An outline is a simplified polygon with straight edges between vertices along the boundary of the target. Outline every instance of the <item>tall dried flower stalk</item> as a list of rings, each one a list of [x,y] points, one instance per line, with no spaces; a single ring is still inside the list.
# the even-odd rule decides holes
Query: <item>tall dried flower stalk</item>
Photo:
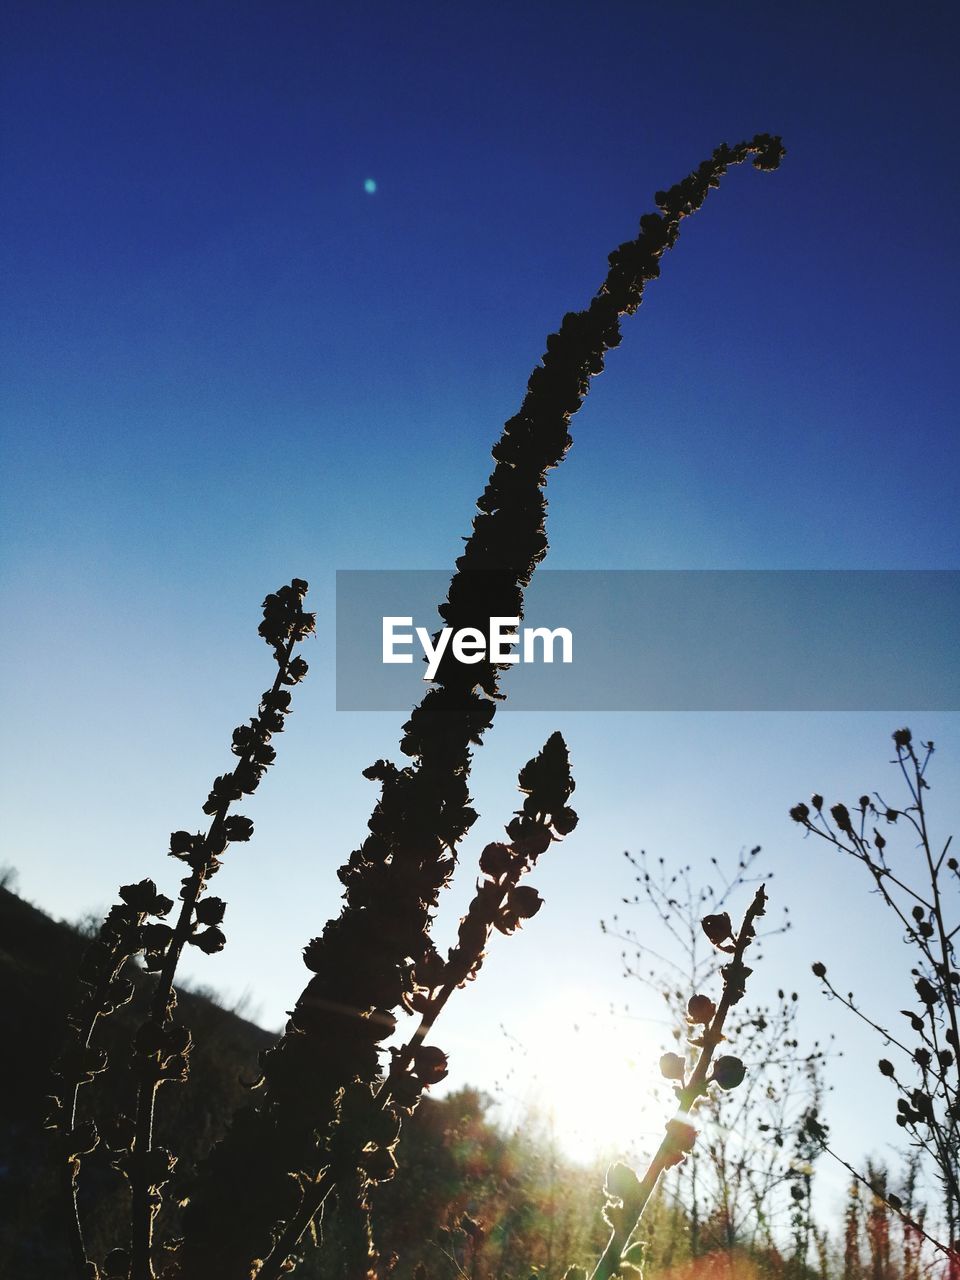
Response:
[[[340,871],[346,905],[303,952],[311,977],[279,1042],[263,1055],[259,1097],[241,1112],[199,1172],[184,1215],[184,1239],[165,1243],[160,1263],[152,1228],[175,1157],[154,1141],[155,1103],[160,1084],[186,1079],[191,1036],[175,1019],[175,968],[187,943],[212,953],[223,947],[223,902],[203,895],[229,842],[249,839],[253,824],[227,812],[232,802],[253,791],[275,754],[269,742],[289,708],[289,689],[307,670],[292,649],[314,626],[301,607],[306,584],[296,580],[266,601],[261,633],[275,651],[279,672],[253,720],[233,734],[238,766],[215,781],[204,809],[212,821],[206,834],[173,833],[170,854],[188,863],[176,924],[162,923],[174,906],[149,879],[124,888],[86,962],[83,977],[90,989],[60,1066],[66,1095],[51,1123],[59,1132],[70,1194],[75,1268],[83,1280],[96,1280],[100,1269],[87,1257],[76,1209],[76,1184],[83,1155],[99,1142],[92,1123],[77,1120],[79,1090],[104,1068],[103,1053],[93,1044],[97,1021],[131,996],[122,969],[138,953],[158,976],[146,1019],[136,1034],[131,1060],[138,1094],[133,1117],[118,1116],[110,1146],[131,1187],[130,1242],[107,1257],[102,1275],[119,1280],[152,1280],[157,1273],[192,1280],[278,1275],[297,1261],[291,1251],[334,1185],[350,1242],[352,1274],[371,1274],[374,1259],[366,1210],[372,1186],[392,1175],[400,1117],[447,1068],[443,1052],[423,1042],[454,988],[476,975],[491,929],[509,932],[540,906],[538,894],[517,880],[552,841],[570,831],[577,817],[566,804],[573,787],[565,745],[556,734],[519,775],[526,802],[507,827],[510,842],[484,849],[477,895],[461,925],[460,942],[442,962],[428,936],[435,908],[455,866],[457,845],[476,819],[467,794],[471,752],[493,720],[503,666],[488,660],[467,667],[449,654],[405,727],[400,749],[413,761],[402,768],[381,759],[365,773],[382,788],[365,840]],[[606,281],[586,311],[567,314],[530,379],[524,401],[493,450],[495,465],[440,615],[450,628],[484,627],[493,616],[523,617],[523,591],[546,550],[544,487],[548,470],[559,464],[570,445],[569,422],[620,335],[619,318],[638,309],[646,282],[659,276],[659,259],[729,167],[751,157],[758,170],[776,169],[784,150],[778,137],[761,135],[733,148],[722,146],[686,180],[656,197],[660,212],[641,218],[640,235],[612,252]],[[393,1034],[400,1008],[421,1014],[418,1029],[383,1072],[379,1045]]]
[[[415,1031],[401,1048],[391,1050],[391,1062],[385,1077],[376,1091],[359,1086],[352,1093],[361,1122],[358,1132],[347,1137],[342,1124],[335,1138],[336,1154],[318,1181],[306,1189],[300,1206],[258,1274],[259,1280],[275,1280],[293,1262],[297,1245],[334,1186],[343,1185],[345,1175],[366,1206],[371,1185],[391,1179],[397,1167],[394,1155],[402,1117],[416,1108],[424,1088],[442,1079],[447,1073],[447,1055],[425,1041],[454,990],[477,978],[493,931],[509,935],[540,910],[543,902],[536,888],[518,883],[555,840],[561,839],[575,827],[578,815],[566,804],[574,788],[566,745],[558,732],[553,734],[540,753],[519,772],[518,786],[527,798],[506,828],[510,841],[489,843],[480,854],[477,891],[460,923],[457,942],[444,962],[434,950],[429,965],[422,965],[417,989],[403,1002],[408,1010],[421,1016]],[[354,1261],[359,1275],[376,1259],[364,1221],[357,1236],[361,1249]]]
[[[104,1275],[146,1280],[153,1275],[151,1260],[153,1223],[176,1157],[153,1140],[156,1097],[161,1085],[187,1080],[191,1039],[188,1029],[174,1020],[176,994],[173,986],[178,963],[187,944],[213,955],[226,945],[221,926],[226,904],[219,898],[203,895],[230,843],[250,841],[254,824],[244,816],[228,812],[232,803],[255,791],[276,753],[269,740],[282,729],[291,704],[290,689],[307,675],[307,662],[294,654],[295,646],[314,630],[315,616],[302,610],[307,583],[298,579],[265,598],[259,633],[273,651],[278,670],[272,686],[262,696],[256,716],[233,731],[232,752],[239,758],[232,771],[217,777],[202,810],[211,819],[206,833],[173,832],[168,853],[191,868],[181,884],[179,913],[173,926],[161,922],[175,905],[148,879],[120,888],[120,903],[112,907],[84,958],[79,976],[85,993],[70,1023],[70,1038],[56,1066],[63,1091],[54,1101],[48,1126],[55,1130],[66,1170],[71,1248],[76,1274],[84,1280],[96,1280],[98,1268],[87,1255],[76,1195],[83,1157],[101,1142],[93,1120],[79,1120],[81,1089],[107,1068],[107,1053],[94,1042],[99,1022],[132,999],[135,987],[123,972],[131,958],[141,955],[147,972],[157,974],[148,1012],[133,1041],[131,1066],[138,1086],[135,1116],[115,1115],[107,1144],[131,1188],[130,1247],[115,1248],[105,1264]]]
[[[204,1166],[187,1208],[180,1264],[184,1280],[231,1280],[256,1274],[261,1259],[271,1255],[329,1166],[346,1092],[356,1083],[370,1089],[382,1077],[377,1045],[394,1012],[429,982],[435,953],[428,937],[433,912],[454,868],[457,846],[476,818],[467,790],[471,753],[494,718],[501,667],[487,660],[466,667],[448,656],[429,691],[406,723],[400,747],[414,763],[401,768],[381,760],[366,773],[381,784],[381,796],[369,822],[369,834],[338,874],[345,887],[345,908],[305,950],[305,962],[314,975],[296,1003],[283,1038],[262,1057],[263,1080],[259,1100],[242,1112]],[[784,152],[779,138],[763,134],[734,147],[722,146],[687,179],[655,197],[660,211],[642,217],[639,236],[613,251],[606,279],[587,310],[567,314],[530,379],[524,400],[493,450],[495,464],[440,614],[449,628],[488,627],[490,617],[523,617],[523,591],[546,551],[544,484],[547,471],[560,463],[571,443],[568,426],[610,350],[621,342],[619,318],[638,309],[646,282],[659,276],[659,258],[675,243],[682,220],[698,209],[729,167],[750,158],[758,170],[775,170]]]

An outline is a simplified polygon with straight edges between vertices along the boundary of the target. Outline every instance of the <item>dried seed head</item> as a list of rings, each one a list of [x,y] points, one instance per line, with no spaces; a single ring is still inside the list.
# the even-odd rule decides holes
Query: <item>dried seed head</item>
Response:
[[[513,864],[514,856],[509,846],[499,842],[494,842],[487,845],[481,853],[479,863],[481,870],[494,879],[498,879],[509,870]]]
[[[915,985],[915,988],[920,999],[924,1004],[931,1007],[940,1001],[940,994],[934,986],[924,977],[920,977]]]
[[[712,1078],[719,1087],[725,1090],[731,1090],[740,1085],[745,1077],[745,1068],[743,1062],[735,1056],[725,1055],[717,1059],[715,1063]]]
[[[509,911],[520,919],[528,919],[535,915],[543,905],[543,901],[537,889],[531,886],[522,885],[514,888],[510,891],[507,901]]]
[[[720,914],[708,915],[702,919],[702,927],[707,937],[715,946],[719,946],[732,938],[732,930],[731,921],[728,913],[724,912]]]
[[[838,803],[831,807],[831,814],[839,830],[847,834],[853,835],[853,830],[849,812],[846,806],[841,803]]]
[[[424,1085],[436,1084],[448,1075],[448,1061],[447,1056],[440,1048],[433,1046],[421,1046],[414,1055],[414,1069],[417,1075]]]
[[[675,1053],[669,1052],[662,1055],[659,1061],[659,1066],[662,1075],[665,1079],[683,1081],[685,1065],[682,1057]]]
[[[604,1191],[608,1198],[623,1201],[631,1200],[636,1198],[640,1189],[640,1183],[637,1175],[633,1169],[621,1162],[617,1162],[609,1167],[606,1174]]]
[[[225,913],[226,903],[218,897],[208,897],[200,900],[195,911],[197,923],[205,925],[217,925],[221,923]]]
[[[699,1025],[709,1023],[716,1012],[716,1005],[709,997],[701,994],[694,994],[687,1003],[687,1017],[692,1024]]]

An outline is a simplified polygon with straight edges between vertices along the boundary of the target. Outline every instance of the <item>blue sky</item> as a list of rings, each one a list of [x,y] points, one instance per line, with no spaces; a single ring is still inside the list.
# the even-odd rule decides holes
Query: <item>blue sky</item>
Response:
[[[108,905],[117,883],[149,874],[174,884],[162,855],[170,829],[196,823],[210,779],[225,767],[230,728],[253,712],[270,660],[255,634],[262,594],[295,575],[309,579],[321,626],[276,767],[249,808],[258,836],[222,873],[229,949],[191,972],[234,997],[245,991],[273,1026],[302,985],[298,949],[338,907],[335,870],[361,837],[374,793],[359,770],[394,748],[402,716],[334,712],[332,592],[336,568],[442,568],[452,564],[489,469],[489,449],[564,311],[585,305],[657,189],[677,181],[717,146],[765,130],[782,134],[789,154],[774,176],[738,168],[690,221],[573,426],[574,450],[549,483],[550,568],[958,568],[955,358],[957,339],[956,11],[947,6],[804,6],[594,3],[263,5],[12,4],[2,56],[2,555],[6,852],[28,897],[70,919]],[[621,850],[640,847],[699,866],[762,842],[797,927],[771,949],[756,992],[799,988],[810,1037],[850,1026],[814,993],[807,966],[819,957],[883,1001],[905,974],[861,879],[802,842],[784,812],[813,787],[847,797],[883,780],[889,733],[911,708],[866,715],[503,715],[477,760],[474,790],[483,817],[438,929],[450,937],[471,886],[471,857],[510,814],[516,770],[556,727],[569,738],[583,823],[538,879],[548,905],[520,937],[504,941],[437,1039],[456,1053],[454,1078],[486,1083],[502,1071],[500,1023],[521,1040],[558,990],[575,987],[582,1007],[631,996],[597,923],[629,889]],[[934,793],[947,834],[960,761],[955,714],[912,724],[942,744]],[[855,1151],[876,1136],[838,1104],[834,1123]],[[911,624],[890,601],[906,664],[911,662]],[[837,1066],[836,1093],[860,1087],[855,1067]],[[634,1052],[654,1060],[661,1050],[652,1031]]]

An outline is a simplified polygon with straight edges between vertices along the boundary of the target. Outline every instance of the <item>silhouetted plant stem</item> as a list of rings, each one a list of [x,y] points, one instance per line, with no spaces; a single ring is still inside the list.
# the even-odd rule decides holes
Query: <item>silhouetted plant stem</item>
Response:
[[[676,1091],[679,1104],[677,1115],[666,1124],[667,1132],[642,1179],[625,1165],[617,1164],[608,1171],[606,1189],[608,1200],[605,1216],[612,1230],[609,1241],[591,1276],[591,1280],[608,1280],[622,1271],[625,1253],[659,1179],[665,1170],[682,1162],[696,1141],[696,1131],[690,1119],[700,1099],[706,1095],[711,1081],[708,1076],[715,1051],[723,1039],[723,1028],[728,1012],[744,995],[746,979],[751,972],[743,963],[744,952],[756,936],[755,920],[765,912],[766,894],[761,885],[748,909],[731,949],[732,960],[723,968],[723,995],[700,1040],[700,1054],[689,1077],[681,1082]],[[726,1059],[739,1067],[739,1079],[743,1078],[742,1064],[736,1059]],[[682,1072],[682,1061],[675,1055],[665,1055],[676,1060]],[[662,1061],[663,1071],[674,1068]],[[720,1087],[733,1087],[728,1082]],[[707,917],[718,921],[722,917]]]
[[[898,1196],[885,1193],[881,1195],[875,1182],[872,1182],[829,1146],[825,1140],[821,1140],[820,1145],[823,1151],[829,1155],[851,1174],[855,1180],[881,1199],[887,1207],[897,1214],[900,1220],[955,1264],[960,1263],[960,1256],[957,1251],[944,1244],[928,1233],[918,1221],[906,1212]]]
[[[790,815],[801,827],[857,859],[869,873],[881,899],[894,914],[917,960],[910,972],[918,1004],[900,1011],[919,1041],[914,1047],[857,1007],[852,991],[843,996],[828,978],[826,966],[818,961],[811,967],[828,995],[838,1000],[903,1054],[915,1076],[912,1083],[885,1057],[878,1062],[880,1073],[892,1081],[898,1091],[896,1121],[910,1136],[913,1148],[929,1157],[941,1184],[947,1244],[941,1246],[956,1266],[960,1260],[956,1229],[960,1214],[960,1033],[957,1026],[960,983],[953,940],[960,926],[946,919],[942,877],[960,873],[956,857],[947,857],[950,841],[935,855],[929,828],[924,793],[930,786],[925,775],[934,750],[933,742],[922,743],[919,754],[910,730],[902,727],[893,733],[897,765],[909,792],[909,803],[901,809],[889,806],[878,793],[861,795],[855,808],[837,802],[826,813],[822,794],[791,808]],[[894,875],[887,851],[888,839],[878,827],[882,821],[885,827],[908,826],[922,852],[928,883],[911,883],[902,877],[911,873],[916,854],[912,848],[902,876]],[[901,1211],[896,1196],[888,1201],[897,1212]]]
[[[78,1201],[78,1184],[81,1165],[81,1152],[75,1150],[67,1152],[63,1173],[68,1207],[67,1222],[68,1242],[71,1258],[78,1277],[82,1280],[89,1280],[96,1275],[96,1271],[87,1254]],[[88,1081],[77,1078],[73,1081],[69,1094],[60,1135],[61,1141],[68,1140],[68,1146],[77,1146],[76,1126],[80,1087]],[[91,1002],[92,1009],[78,1037],[82,1050],[89,1052],[93,1035],[101,1012],[99,1005],[105,995],[100,991],[100,1002],[95,997]],[[57,1123],[52,1118],[51,1128]]]
[[[161,1080],[162,1063],[161,1052],[157,1051],[140,1063],[142,1078],[137,1097],[135,1140],[130,1172],[131,1190],[131,1280],[152,1280],[153,1221],[161,1203],[159,1188],[149,1157],[153,1149],[153,1133],[156,1096]],[[181,909],[170,941],[164,954],[163,965],[151,1000],[150,1019],[155,1026],[162,1027],[171,1020],[176,1003],[173,988],[177,968],[184,949],[194,932],[197,903],[228,842],[225,823],[231,800],[225,798],[217,809],[203,841],[203,849],[207,856],[183,882]],[[290,678],[290,665],[296,645],[303,637],[297,630],[276,653],[278,672],[264,700],[269,706]],[[240,756],[238,768],[249,768],[254,762],[258,744],[254,743]]]
[[[332,1166],[324,1170],[317,1181],[306,1187],[297,1213],[285,1226],[269,1256],[255,1273],[258,1280],[275,1280],[283,1274],[288,1257],[292,1254],[312,1222],[320,1212],[328,1196],[337,1184],[337,1174]],[[431,1005],[430,1013],[425,1013],[412,1036],[396,1054],[393,1065],[399,1071],[404,1071],[412,1064],[417,1049],[425,1040],[450,996],[457,987],[458,982],[447,982],[440,990]],[[374,1107],[383,1108],[391,1099],[391,1082],[389,1074],[383,1081],[374,1098]]]
[[[392,1177],[395,1166],[391,1157],[399,1135],[399,1113],[413,1111],[425,1086],[446,1076],[446,1054],[424,1043],[454,990],[477,978],[493,931],[510,934],[539,911],[542,902],[537,891],[529,886],[519,887],[519,882],[550,846],[575,828],[578,815],[566,804],[575,788],[565,743],[559,733],[553,734],[540,753],[519,772],[518,786],[526,795],[525,803],[506,828],[512,842],[487,844],[478,860],[482,875],[466,915],[461,919],[457,944],[450,949],[445,962],[433,951],[429,967],[424,966],[424,981],[405,1002],[408,1011],[422,1013],[417,1027],[402,1047],[391,1050],[391,1067],[373,1095],[365,1129],[360,1132],[358,1142],[390,1154],[390,1159],[376,1176],[368,1165],[366,1175],[371,1183]],[[306,1184],[297,1213],[286,1223],[267,1259],[255,1273],[258,1280],[276,1280],[284,1271],[295,1248],[344,1171],[352,1176],[364,1158],[356,1142],[353,1149],[340,1153],[342,1166],[332,1162],[313,1183]],[[398,1117],[397,1129],[388,1143],[374,1144],[369,1130],[375,1114],[393,1107]]]
[[[93,1121],[78,1122],[80,1090],[107,1067],[106,1052],[93,1046],[93,1038],[99,1019],[131,1000],[133,985],[121,976],[125,963],[139,948],[140,932],[148,912],[137,910],[129,899],[146,894],[154,914],[164,914],[173,903],[158,894],[151,880],[139,884],[121,887],[121,902],[108,913],[97,940],[89,947],[80,968],[80,980],[90,988],[78,1014],[67,1021],[74,1035],[58,1060],[57,1072],[68,1086],[66,1104],[56,1097],[51,1098],[52,1110],[46,1126],[55,1130],[65,1167],[65,1182],[68,1204],[67,1224],[70,1253],[79,1278],[95,1277],[98,1271],[87,1255],[77,1196],[82,1157],[96,1148],[100,1139]]]
[[[471,754],[494,718],[502,666],[485,657],[476,665],[459,664],[448,652],[431,688],[404,726],[401,751],[415,762],[402,769],[380,760],[366,774],[382,786],[366,839],[338,872],[346,890],[344,909],[304,951],[313,976],[298,1000],[281,1041],[262,1056],[263,1086],[256,1103],[242,1112],[203,1167],[185,1214],[181,1266],[185,1280],[236,1280],[272,1252],[284,1226],[300,1209],[298,1186],[315,1181],[326,1164],[343,1092],[357,1082],[371,1087],[380,1075],[375,1018],[398,1007],[417,985],[417,971],[429,957],[429,930],[438,897],[453,872],[458,844],[475,820],[468,790]],[[530,378],[519,412],[508,421],[493,451],[495,464],[440,614],[449,628],[488,627],[490,617],[523,617],[523,592],[547,548],[544,489],[547,471],[561,462],[572,442],[567,428],[610,350],[621,342],[619,317],[637,311],[646,282],[659,276],[661,255],[675,244],[682,220],[698,209],[729,167],[751,157],[758,170],[775,170],[784,152],[780,138],[761,133],[749,142],[721,147],[681,183],[654,196],[660,211],[641,218],[639,235],[610,253],[608,275],[587,310],[567,313]]]
[[[153,1273],[152,1265],[153,1221],[160,1204],[159,1194],[149,1167],[148,1157],[153,1147],[153,1130],[156,1096],[159,1085],[160,1056],[157,1052],[140,1064],[142,1080],[138,1088],[133,1152],[130,1165],[131,1203],[131,1280],[151,1280]],[[193,912],[205,882],[204,868],[198,866],[185,881],[180,913],[164,961],[164,966],[151,1003],[151,1019],[162,1026],[172,1014],[171,996],[176,968],[193,923]],[[226,805],[212,823],[205,843],[209,844],[226,811]]]
[[[317,1181],[305,1190],[303,1199],[297,1213],[285,1227],[270,1255],[256,1273],[257,1280],[276,1280],[283,1272],[286,1261],[322,1208],[327,1197],[336,1185],[337,1175],[331,1167],[325,1170]],[[442,987],[433,1002],[430,1013],[424,1015],[412,1036],[396,1054],[393,1064],[398,1071],[405,1071],[413,1062],[417,1048],[422,1045],[458,983],[450,982]],[[375,1096],[374,1105],[383,1108],[391,1099],[391,1079],[387,1075]]]
[[[72,1264],[78,1280],[96,1280],[97,1273],[93,1263],[88,1258],[77,1198],[77,1185],[79,1165],[71,1162],[64,1167],[62,1175],[65,1181],[66,1195],[69,1208],[67,1222],[68,1247]]]
[[[198,901],[229,843],[249,841],[254,828],[249,818],[226,814],[233,801],[253,792],[276,755],[269,738],[282,730],[291,695],[284,686],[297,685],[309,669],[303,658],[293,656],[294,645],[314,630],[315,618],[301,609],[308,584],[298,579],[265,599],[258,633],[272,647],[279,670],[273,685],[261,698],[258,716],[234,730],[232,750],[239,760],[232,771],[216,779],[202,810],[212,818],[206,835],[178,831],[171,834],[170,855],[189,864],[191,872],[182,882],[180,911],[175,928],[149,919],[166,917],[174,905],[149,878],[120,888],[121,902],[111,909],[81,963],[79,977],[87,992],[68,1024],[72,1033],[56,1067],[67,1089],[65,1102],[55,1097],[48,1126],[57,1131],[68,1185],[70,1249],[79,1277],[95,1280],[99,1270],[87,1257],[77,1205],[77,1186],[82,1156],[95,1149],[100,1140],[94,1122],[77,1123],[80,1088],[107,1067],[106,1053],[91,1043],[99,1019],[131,1000],[134,985],[121,974],[128,960],[142,953],[147,971],[159,973],[146,1021],[140,1026],[133,1044],[133,1071],[138,1083],[134,1121],[118,1113],[112,1117],[109,1146],[116,1158],[113,1164],[127,1176],[131,1190],[131,1247],[113,1249],[105,1264],[106,1276],[152,1280],[152,1223],[176,1157],[152,1144],[156,1092],[161,1082],[187,1079],[190,1031],[171,1022],[177,999],[172,985],[183,947],[189,942],[210,955],[222,949],[226,941],[220,928],[226,904],[216,897]]]
[[[911,740],[905,748],[898,746],[898,759],[902,773],[910,788],[916,809],[921,841],[930,878],[932,901],[932,922],[936,929],[940,949],[938,970],[946,978],[955,960],[947,934],[939,880],[939,869],[950,843],[949,839],[937,864],[934,865],[931,840],[928,833],[925,806],[923,800],[925,761],[922,767]],[[956,1057],[960,1058],[960,1026],[958,1022],[957,995],[953,981],[944,980],[942,992],[953,1034],[952,1041]],[[914,770],[912,779],[906,766],[905,754],[909,759]],[[960,1205],[960,1190],[954,1177],[954,1186],[957,1201]],[[955,1099],[960,1102],[960,1092],[955,1092]],[[927,760],[933,751],[930,743]]]
[[[781,1190],[786,1189],[792,1164],[783,1140],[801,1114],[795,1105],[798,1084],[811,1100],[818,1090],[817,1066],[825,1054],[816,1043],[803,1055],[796,1038],[797,994],[780,991],[775,1007],[738,1008],[738,1017],[727,1025],[727,1038],[736,1038],[739,1055],[750,1067],[743,1085],[732,1093],[717,1090],[700,1108],[709,1114],[710,1139],[696,1145],[677,1177],[677,1192],[686,1210],[685,1222],[692,1257],[733,1240],[750,1248],[768,1229]],[[674,1023],[673,1036],[679,1045],[686,1042],[689,991],[699,991],[718,974],[722,958],[704,936],[702,917],[728,909],[732,897],[743,892],[750,898],[764,877],[755,874],[761,849],[757,846],[742,852],[732,868],[711,856],[709,882],[695,881],[690,865],[668,865],[663,857],[652,858],[644,851],[623,854],[634,873],[635,895],[622,897],[622,909],[600,925],[603,933],[626,944],[621,956],[625,975],[649,987],[664,1000]],[[661,935],[671,936],[677,951],[657,951],[650,944],[657,937],[648,918],[631,927],[626,913],[637,907],[653,908]],[[779,928],[768,926],[756,935],[756,960],[763,940],[791,928],[786,905]],[[689,1046],[682,1053],[692,1068],[696,1052]]]

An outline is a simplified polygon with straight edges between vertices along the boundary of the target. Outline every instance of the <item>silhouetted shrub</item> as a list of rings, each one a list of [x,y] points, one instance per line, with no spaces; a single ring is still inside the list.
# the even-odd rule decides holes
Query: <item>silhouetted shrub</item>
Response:
[[[940,1185],[945,1239],[934,1239],[898,1195],[887,1189],[886,1180],[856,1170],[846,1161],[841,1161],[865,1187],[906,1221],[911,1228],[947,1254],[953,1272],[960,1274],[960,977],[955,940],[960,928],[955,896],[960,880],[957,858],[950,853],[951,837],[941,845],[932,834],[925,796],[930,787],[926,774],[935,748],[932,741],[916,744],[908,727],[894,731],[895,764],[906,792],[895,808],[875,792],[861,795],[853,806],[838,802],[828,808],[821,793],[791,808],[789,816],[809,834],[821,838],[862,865],[908,948],[915,999],[911,1008],[898,1011],[907,1028],[894,1030],[880,1023],[886,1013],[868,1014],[857,1004],[853,993],[838,991],[819,960],[811,968],[826,992],[879,1034],[896,1059],[880,1058],[878,1068],[897,1090],[896,1119],[922,1164],[932,1169]],[[896,836],[909,847],[897,853],[891,847]],[[813,1132],[827,1151],[826,1134]]]

